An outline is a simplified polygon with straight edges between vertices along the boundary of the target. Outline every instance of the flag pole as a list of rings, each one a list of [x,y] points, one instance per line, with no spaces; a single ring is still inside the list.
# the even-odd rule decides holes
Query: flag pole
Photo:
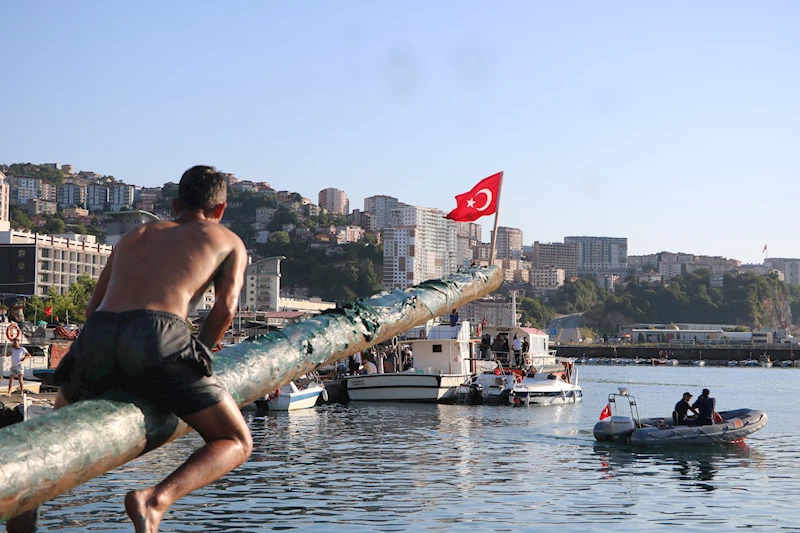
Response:
[[[500,205],[501,194],[502,188],[502,181],[504,176],[504,172],[500,172],[500,179],[498,185],[496,204],[495,216],[494,223],[494,228],[491,237],[491,244],[489,262],[489,266],[493,265],[495,256],[498,225]]]

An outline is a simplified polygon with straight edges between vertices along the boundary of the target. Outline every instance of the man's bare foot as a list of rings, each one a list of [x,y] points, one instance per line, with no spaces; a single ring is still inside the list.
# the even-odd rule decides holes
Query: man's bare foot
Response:
[[[158,509],[152,496],[154,491],[153,487],[142,490],[129,492],[125,498],[125,507],[128,515],[134,524],[136,533],[157,533],[163,514],[163,510]]]

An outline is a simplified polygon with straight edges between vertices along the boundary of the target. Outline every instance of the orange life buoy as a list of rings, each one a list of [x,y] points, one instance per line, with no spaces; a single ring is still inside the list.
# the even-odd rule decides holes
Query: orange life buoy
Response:
[[[273,400],[280,396],[280,389],[276,389],[276,390],[269,394],[268,398],[271,400]]]
[[[522,382],[524,378],[523,378],[522,374],[516,373],[513,375],[515,376],[515,380],[517,383],[521,383]]]
[[[6,336],[8,340],[13,341],[19,338],[21,334],[21,331],[19,327],[16,323],[11,323],[6,329]]]

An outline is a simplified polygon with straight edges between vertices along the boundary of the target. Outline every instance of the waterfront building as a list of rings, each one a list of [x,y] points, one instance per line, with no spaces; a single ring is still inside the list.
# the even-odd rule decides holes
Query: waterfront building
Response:
[[[65,183],[57,186],[57,202],[60,208],[70,207],[85,204],[86,196],[85,186],[75,183]]]
[[[533,247],[533,268],[541,269],[548,268],[560,268],[564,270],[566,281],[578,276],[578,243],[542,243],[535,241]]]
[[[496,257],[502,259],[520,259],[522,255],[523,241],[523,233],[521,229],[508,227],[498,227],[497,232],[497,236],[495,241],[496,253]],[[489,233],[494,236],[494,230]]]
[[[400,206],[398,199],[390,196],[382,195],[375,195],[364,199],[364,212],[374,215],[375,219],[376,230],[381,231],[385,228],[391,226],[392,219],[391,216],[392,211]]]
[[[458,267],[456,256],[456,222],[445,218],[441,210],[431,208],[412,206],[403,206],[392,210],[392,226],[384,229],[383,235],[384,255],[384,273],[382,286],[386,289],[404,289],[430,279],[440,278],[455,272]]]
[[[97,280],[111,253],[112,246],[97,243],[95,236],[70,234],[60,235],[44,235],[15,230],[0,231],[0,292],[12,294],[46,296],[51,288],[55,288],[60,294],[65,294],[70,285],[76,282],[79,276],[86,274]]]
[[[10,229],[10,187],[8,181],[8,179],[4,173],[0,171],[0,231],[6,231]]]
[[[86,201],[85,205],[88,210],[92,212],[97,211],[105,211],[109,203],[110,195],[109,189],[107,186],[98,184],[90,184],[86,186]]]
[[[319,206],[334,214],[349,214],[349,202],[345,192],[334,188],[326,188],[319,192],[318,199]]]
[[[124,233],[137,226],[153,221],[160,220],[157,216],[149,212],[141,210],[133,210],[129,211],[125,211],[109,212],[105,214],[109,217],[106,227],[106,243],[112,245],[116,245]]]
[[[564,268],[550,267],[544,267],[538,268],[534,267],[530,271],[531,286],[535,289],[556,289],[564,285],[566,278],[566,272]]]
[[[568,244],[573,243],[578,245],[578,276],[595,276],[599,274],[608,274],[625,275],[627,271],[627,238],[622,238],[591,236],[572,236],[564,238],[564,242]]]

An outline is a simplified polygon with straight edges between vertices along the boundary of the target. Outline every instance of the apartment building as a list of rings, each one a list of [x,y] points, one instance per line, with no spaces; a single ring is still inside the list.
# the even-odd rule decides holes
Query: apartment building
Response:
[[[440,278],[455,272],[458,267],[456,255],[456,222],[444,218],[444,213],[440,210],[431,208],[411,206],[402,206],[392,211],[392,226],[384,229],[383,235],[384,255],[384,272],[382,285],[386,289],[404,289],[429,279]]]
[[[375,216],[375,220],[376,230],[381,231],[385,228],[391,226],[391,216],[392,210],[400,206],[398,199],[390,196],[382,195],[376,195],[364,199],[364,212],[369,213]]]
[[[458,266],[465,268],[470,266],[475,260],[475,250],[481,244],[482,236],[482,225],[472,222],[456,222],[456,258]],[[488,254],[486,259],[488,260]]]
[[[256,261],[247,266],[245,274],[245,279],[240,299],[240,306],[247,311],[280,311],[280,263],[287,258],[283,256],[275,256]]]
[[[75,283],[80,276],[86,274],[97,280],[111,253],[112,246],[97,243],[95,236],[70,234],[62,235],[44,235],[14,230],[0,231],[0,292],[12,294],[46,296],[51,288],[55,288],[61,295],[65,293],[71,284]]]
[[[71,207],[79,205],[85,205],[86,195],[86,190],[84,186],[76,183],[65,183],[57,186],[57,202],[59,207],[62,208]]]
[[[10,187],[8,183],[8,179],[4,173],[0,171],[0,231],[6,231],[10,229]]]
[[[623,238],[588,236],[571,236],[564,239],[565,244],[578,244],[578,275],[594,277],[598,274],[606,274],[627,275],[627,238]]]
[[[497,228],[497,237],[495,241],[496,251],[496,257],[500,259],[520,259],[522,255],[523,243],[523,232],[520,228],[501,227]],[[495,234],[492,230],[491,235]]]
[[[566,278],[566,274],[565,269],[554,267],[543,267],[539,268],[532,268],[530,271],[530,278],[532,287],[536,289],[556,289],[564,285]]]
[[[578,245],[575,243],[541,243],[535,240],[533,248],[533,256],[532,265],[535,269],[558,268],[563,269],[567,280],[578,276]]]
[[[345,192],[334,188],[326,188],[319,192],[318,197],[318,203],[321,207],[334,214],[350,214],[349,201]]]
[[[102,211],[106,210],[109,203],[110,195],[109,189],[106,185],[92,184],[86,185],[86,201],[85,206],[90,211]]]

